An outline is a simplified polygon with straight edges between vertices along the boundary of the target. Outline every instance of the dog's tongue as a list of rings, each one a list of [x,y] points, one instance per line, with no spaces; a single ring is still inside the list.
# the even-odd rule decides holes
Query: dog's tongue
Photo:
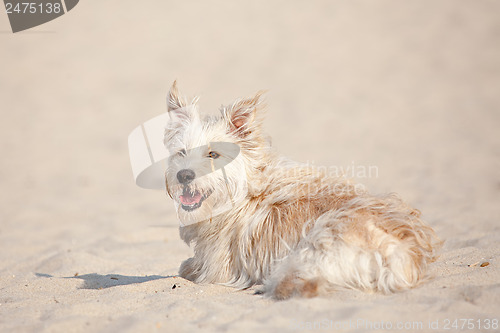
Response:
[[[191,205],[199,203],[202,197],[200,193],[197,191],[193,194],[192,194],[188,191],[185,190],[181,196],[180,195],[180,200],[183,205]]]

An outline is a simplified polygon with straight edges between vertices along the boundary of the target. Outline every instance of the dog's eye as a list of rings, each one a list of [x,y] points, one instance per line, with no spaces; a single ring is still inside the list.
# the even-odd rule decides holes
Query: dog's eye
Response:
[[[218,152],[210,151],[207,155],[207,157],[214,159],[218,159],[216,158],[220,157],[220,154],[216,153]]]
[[[177,153],[179,156],[186,156],[186,150],[184,149],[179,150]]]

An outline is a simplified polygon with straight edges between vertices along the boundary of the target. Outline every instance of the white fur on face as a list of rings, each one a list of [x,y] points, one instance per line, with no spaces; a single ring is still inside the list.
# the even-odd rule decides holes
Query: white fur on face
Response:
[[[170,136],[166,143],[171,155],[169,159],[166,175],[169,191],[173,199],[181,226],[188,225],[208,220],[234,207],[247,193],[246,173],[242,157],[239,153],[240,149],[232,137],[224,132],[225,126],[222,121],[212,123],[208,126],[209,122],[202,123],[195,109],[181,110],[174,112],[172,119],[167,126],[167,131],[173,131],[174,135]],[[178,173],[187,170],[194,175],[194,179],[188,183],[181,183],[178,178]]]

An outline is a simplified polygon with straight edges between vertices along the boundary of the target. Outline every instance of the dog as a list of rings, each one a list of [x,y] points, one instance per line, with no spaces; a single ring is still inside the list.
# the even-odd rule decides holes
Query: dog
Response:
[[[165,176],[167,192],[174,201],[181,224],[180,237],[189,245],[194,245],[194,256],[181,263],[179,276],[197,283],[217,283],[243,289],[256,285],[262,285],[260,292],[278,300],[294,297],[312,297],[326,294],[343,287],[370,292],[391,293],[414,287],[426,279],[427,265],[435,260],[437,251],[441,243],[432,228],[421,220],[419,211],[410,207],[395,194],[372,195],[343,177],[330,177],[319,168],[295,162],[278,155],[263,132],[262,123],[264,106],[261,92],[250,98],[238,100],[229,106],[221,106],[221,116],[200,117],[197,105],[198,97],[190,103],[180,94],[175,81],[167,97],[169,120],[165,129],[164,143],[170,155]]]

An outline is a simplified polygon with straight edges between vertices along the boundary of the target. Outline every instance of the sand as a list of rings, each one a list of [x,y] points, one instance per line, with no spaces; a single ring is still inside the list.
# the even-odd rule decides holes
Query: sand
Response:
[[[0,147],[2,155],[0,171],[0,332],[191,332],[195,330],[261,332],[308,330],[355,331],[456,331],[454,323],[466,331],[491,328],[500,317],[500,49],[499,1],[248,1],[130,2],[116,1],[81,1],[70,13],[27,32],[12,34],[5,14],[0,14]],[[419,210],[445,241],[440,259],[430,267],[431,280],[415,289],[390,296],[341,290],[327,297],[276,302],[255,294],[256,287],[242,291],[215,285],[197,285],[176,276],[180,263],[193,253],[179,238],[174,206],[165,193],[136,187],[129,164],[127,136],[137,125],[165,111],[165,94],[175,78],[187,96],[201,95],[201,110],[216,114],[219,105],[267,88],[267,129],[277,150],[296,160],[331,167],[376,167],[377,173],[353,175],[373,193],[396,191]]]

